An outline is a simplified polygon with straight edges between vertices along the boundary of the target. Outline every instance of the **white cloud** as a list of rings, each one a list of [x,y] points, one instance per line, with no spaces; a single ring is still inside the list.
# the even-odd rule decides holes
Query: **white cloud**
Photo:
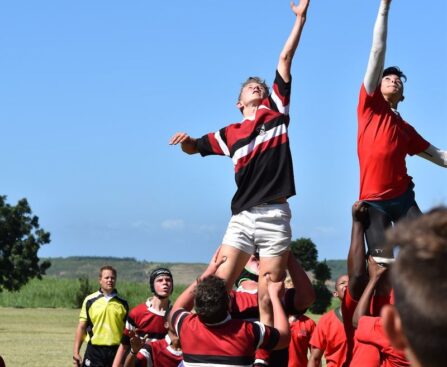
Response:
[[[161,227],[166,230],[180,230],[184,229],[185,225],[184,220],[180,219],[166,219],[168,220],[164,220],[161,224]]]

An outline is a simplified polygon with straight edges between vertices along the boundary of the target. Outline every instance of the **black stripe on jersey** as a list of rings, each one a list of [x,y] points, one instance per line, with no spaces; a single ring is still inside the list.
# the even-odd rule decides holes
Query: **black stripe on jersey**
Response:
[[[284,81],[278,71],[276,69],[276,73],[275,82],[278,87],[279,96],[277,96],[281,99],[285,96],[289,96],[290,99],[291,92],[291,88],[292,76],[290,76],[290,81],[287,83]],[[271,109],[278,112],[278,108],[276,104],[271,97],[271,95],[269,95],[269,101],[271,104]]]
[[[295,188],[293,176],[293,166],[290,154],[288,143],[277,146],[273,149],[269,149],[258,155],[256,161],[251,161],[244,167],[243,167],[236,173],[235,178],[238,188],[232,200],[231,207],[233,215],[259,204],[282,197],[289,197],[295,195]],[[260,172],[268,172],[273,170],[275,173],[267,180],[259,178]]]
[[[258,348],[258,344],[261,336],[261,333],[259,324],[255,323],[253,323],[253,332],[255,337],[254,344],[254,348],[256,349]]]
[[[288,119],[286,116],[286,115],[281,114],[280,116],[269,121],[264,123],[265,129],[267,131],[283,124],[284,123],[286,123]]]
[[[205,135],[198,139],[197,140],[197,148],[199,152],[203,157],[208,155],[215,154],[212,148],[207,135]]]
[[[118,296],[113,297],[120,302],[124,307],[126,311],[124,316],[123,319],[125,322],[129,313],[129,307],[128,302],[124,299]]]
[[[183,356],[184,361],[188,363],[192,363],[215,364],[219,365],[219,364],[239,366],[252,365],[254,362],[254,357],[246,356],[219,356],[209,355],[187,354],[184,353]]]
[[[150,332],[148,333],[147,334],[149,339],[157,339],[159,340],[164,338],[166,334],[167,333],[156,333]]]
[[[128,302],[124,299],[119,296],[118,296],[113,297],[117,300],[125,307],[126,311],[126,317],[127,319],[127,314],[129,310]]]
[[[270,337],[267,344],[263,345],[263,348],[267,350],[270,350],[274,348],[277,344],[279,340],[280,336],[279,332],[277,329],[269,327],[270,326],[265,326],[267,330],[267,328],[269,328],[271,329],[270,333]]]
[[[185,318],[189,313],[184,314],[180,320],[177,320],[181,313],[186,311],[183,309],[179,309],[173,314],[171,319],[174,329],[178,330],[178,334],[180,334],[181,328],[182,325]]]
[[[221,129],[220,128],[219,133],[220,137],[223,141],[225,144],[226,145],[228,146],[226,136],[226,127]]]
[[[286,122],[284,121],[285,117],[284,115],[280,115],[267,122],[263,122],[259,121],[258,125],[259,125],[250,135],[244,138],[239,139],[231,148],[230,153],[232,157],[234,153],[234,152],[242,147],[246,146],[258,136],[260,132],[261,126],[264,125],[265,129],[265,131],[267,131],[281,125]]]

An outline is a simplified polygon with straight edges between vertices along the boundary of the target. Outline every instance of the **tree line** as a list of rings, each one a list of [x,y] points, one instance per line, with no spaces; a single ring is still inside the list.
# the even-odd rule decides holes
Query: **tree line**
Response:
[[[37,278],[41,279],[52,264],[47,260],[41,261],[38,256],[38,251],[42,245],[50,244],[50,233],[39,226],[39,218],[33,214],[27,200],[23,198],[14,205],[8,204],[5,196],[0,196],[0,290],[17,291],[31,279]],[[331,278],[331,270],[325,261],[318,261],[318,252],[317,247],[310,238],[299,238],[291,242],[291,253],[299,260],[304,270],[313,274],[313,284],[317,295],[316,302],[310,307],[311,312],[319,314],[325,312],[331,302],[332,296],[325,283]],[[78,297],[83,298],[91,289],[88,279],[84,276],[79,276],[80,285]]]

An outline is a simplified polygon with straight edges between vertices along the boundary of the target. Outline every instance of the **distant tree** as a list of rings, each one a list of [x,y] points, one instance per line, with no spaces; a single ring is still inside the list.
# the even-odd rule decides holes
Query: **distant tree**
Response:
[[[309,271],[313,270],[317,266],[318,258],[318,252],[316,246],[310,238],[300,238],[291,242],[291,250],[293,254],[300,262],[302,266],[305,271]]]
[[[81,275],[78,279],[79,283],[79,288],[75,296],[75,305],[77,308],[81,308],[84,300],[89,294],[93,293],[93,289],[92,285],[90,285],[88,276],[84,274],[85,275]]]
[[[328,290],[325,284],[319,281],[318,281],[313,284],[313,285],[316,295],[316,299],[313,305],[310,306],[310,311],[315,314],[321,314],[325,313],[329,305],[331,304],[332,296],[331,292]]]
[[[331,271],[325,260],[324,262],[318,262],[318,251],[314,242],[309,238],[300,238],[291,242],[291,250],[293,254],[300,262],[304,270],[313,272],[315,280],[314,280],[313,284],[316,294],[316,299],[314,303],[309,309],[314,313],[320,314],[326,311],[327,307],[330,305],[332,296],[331,292],[326,287],[325,282],[331,278]]]
[[[316,280],[321,282],[323,283],[326,281],[331,279],[331,271],[325,260],[322,262],[318,262],[314,270],[314,275]]]
[[[11,291],[17,291],[31,279],[37,277],[39,280],[51,264],[48,260],[39,264],[38,251],[41,246],[50,242],[50,233],[40,228],[37,216],[33,215],[26,199],[22,199],[14,206],[6,203],[6,196],[0,196],[0,292],[4,289]]]

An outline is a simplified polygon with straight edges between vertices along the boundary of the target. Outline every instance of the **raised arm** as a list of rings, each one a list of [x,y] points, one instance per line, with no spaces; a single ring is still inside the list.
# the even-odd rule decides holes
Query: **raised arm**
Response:
[[[352,297],[357,301],[361,296],[368,280],[368,276],[366,266],[365,248],[364,239],[364,224],[368,219],[366,204],[360,201],[354,203],[352,210],[352,221],[351,242],[348,254],[348,263],[349,291]]]
[[[369,280],[367,285],[360,299],[353,315],[352,325],[357,328],[359,321],[362,316],[369,316],[369,308],[371,301],[373,295],[377,285],[382,275],[382,274],[388,269],[384,267],[377,264],[370,255],[368,259],[368,264]]]
[[[373,94],[380,82],[384,67],[386,48],[387,35],[388,15],[391,0],[381,0],[379,10],[375,24],[373,34],[373,40],[366,72],[364,79],[364,84],[366,91],[369,95]]]
[[[137,360],[137,355],[146,342],[146,338],[140,338],[134,331],[130,331],[130,351],[125,360],[124,367],[133,367],[141,365],[139,364]],[[147,365],[152,367],[152,359],[150,355],[146,356],[145,356],[147,360]]]
[[[447,168],[447,151],[444,151],[432,145],[430,145],[425,151],[418,154],[418,156],[419,156],[432,162],[442,167]]]
[[[296,310],[304,310],[314,303],[315,299],[315,291],[309,278],[303,269],[298,261],[292,253],[290,253],[288,259],[288,268],[289,274],[293,284],[295,290],[294,299],[294,306]]]
[[[289,82],[291,77],[290,78],[290,73],[292,61],[299,42],[300,38],[306,19],[306,15],[310,0],[300,0],[299,4],[296,6],[292,0],[291,4],[291,8],[295,15],[296,15],[296,19],[291,32],[280,54],[277,70],[285,82]]]
[[[172,136],[169,142],[170,145],[176,145],[180,143],[183,151],[184,152],[188,154],[194,154],[198,153],[197,143],[196,139],[191,137],[187,134],[183,132],[178,132]]]

